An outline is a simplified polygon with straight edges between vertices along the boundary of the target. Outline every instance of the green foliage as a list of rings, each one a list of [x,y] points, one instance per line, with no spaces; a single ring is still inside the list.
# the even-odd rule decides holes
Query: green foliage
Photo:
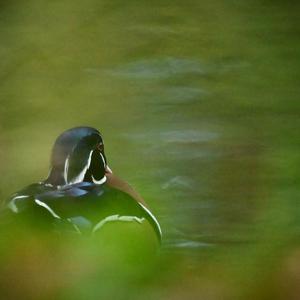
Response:
[[[124,248],[82,239],[65,238],[55,243],[48,235],[37,239],[20,233],[10,228],[0,236],[1,292],[2,298],[76,299],[298,299],[300,293],[297,281],[299,277],[299,168],[299,62],[299,4],[295,1],[120,1],[67,1],[10,0],[0,3],[0,161],[1,179],[0,194],[2,202],[13,192],[32,182],[36,182],[46,177],[52,144],[57,135],[67,128],[80,125],[94,126],[103,133],[108,161],[114,172],[130,182],[145,198],[161,222],[164,235],[162,251],[156,259],[149,254],[147,245],[119,230],[117,240]],[[146,255],[140,258],[144,248]]]

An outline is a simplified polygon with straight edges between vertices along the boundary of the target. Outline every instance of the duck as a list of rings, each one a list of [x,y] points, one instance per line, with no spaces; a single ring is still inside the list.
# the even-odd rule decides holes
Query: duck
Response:
[[[116,176],[108,165],[104,149],[104,143],[102,135],[97,129],[90,127],[75,127],[65,131],[57,137],[52,149],[49,174],[45,180],[28,185],[11,196],[7,202],[6,208],[15,219],[25,219],[39,228],[62,233],[67,232],[87,236],[101,235],[106,228],[113,229],[115,225],[121,226],[126,224],[138,228],[147,226],[160,244],[162,239],[162,233],[160,224],[143,199],[127,182]]]

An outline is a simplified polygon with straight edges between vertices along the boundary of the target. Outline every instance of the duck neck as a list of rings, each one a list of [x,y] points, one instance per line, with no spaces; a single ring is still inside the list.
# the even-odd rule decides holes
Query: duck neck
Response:
[[[67,183],[64,176],[64,170],[55,169],[51,168],[49,174],[47,178],[44,182],[44,183],[53,185],[54,186],[62,186],[67,184]]]

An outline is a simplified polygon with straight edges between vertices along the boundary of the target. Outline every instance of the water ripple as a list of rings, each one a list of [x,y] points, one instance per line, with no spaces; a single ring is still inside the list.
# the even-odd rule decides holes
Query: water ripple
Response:
[[[214,244],[203,242],[190,240],[186,239],[187,240],[175,240],[167,242],[164,244],[164,248],[181,248],[192,249],[196,249],[210,247],[214,246]]]
[[[176,176],[171,178],[162,184],[161,187],[163,189],[178,188],[183,189],[181,188],[188,189],[192,189],[194,185],[194,181],[191,179],[185,176]]]
[[[126,138],[137,141],[143,141],[147,142],[149,141],[158,140],[162,143],[191,143],[208,142],[217,139],[219,136],[219,134],[215,132],[199,130],[189,129],[182,129],[180,130],[168,130],[157,132],[133,133],[129,133],[123,134]]]
[[[113,68],[109,70],[106,70],[106,73],[115,76],[138,79],[163,79],[168,78],[172,76],[178,75],[195,74],[202,75],[206,74],[205,68],[199,61],[190,59],[186,59],[171,57],[165,57],[167,58],[147,59],[143,60],[139,60],[125,64],[124,64],[117,68]]]

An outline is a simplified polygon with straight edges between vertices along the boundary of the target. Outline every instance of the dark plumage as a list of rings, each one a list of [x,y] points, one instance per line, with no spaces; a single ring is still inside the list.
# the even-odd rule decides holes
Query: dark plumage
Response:
[[[57,138],[52,151],[50,171],[47,179],[39,183],[29,185],[12,196],[7,206],[14,218],[22,218],[34,224],[39,224],[48,230],[69,231],[81,234],[93,234],[100,231],[107,223],[120,222],[132,222],[138,226],[142,226],[146,222],[150,224],[159,240],[161,239],[161,231],[158,222],[149,210],[141,203],[125,192],[110,186],[107,182],[106,172],[111,172],[107,165],[107,161],[104,151],[104,145],[102,137],[98,130],[88,127],[78,127],[66,131]]]

